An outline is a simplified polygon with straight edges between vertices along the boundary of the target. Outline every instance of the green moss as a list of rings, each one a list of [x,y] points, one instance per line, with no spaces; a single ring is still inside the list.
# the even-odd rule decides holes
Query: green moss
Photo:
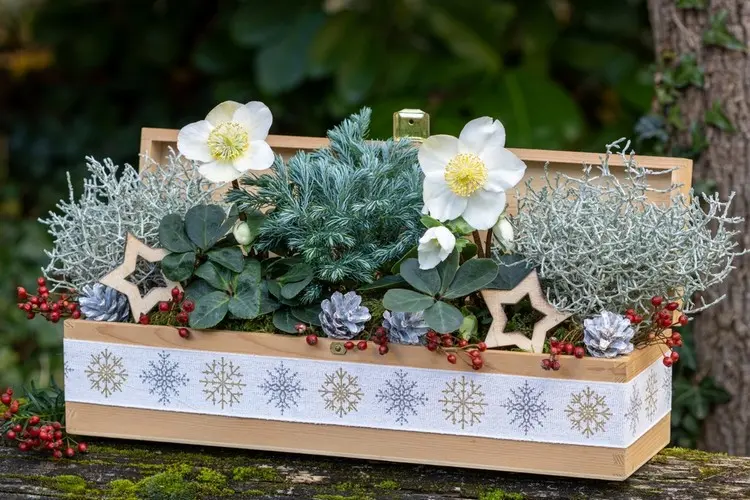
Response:
[[[139,497],[144,497],[150,500],[190,500],[204,496],[226,496],[233,495],[234,491],[226,487],[227,477],[220,473],[206,468],[201,468],[193,478],[193,467],[187,464],[171,465],[167,471],[145,478],[135,485],[135,489]]]
[[[699,479],[704,480],[716,476],[721,475],[723,469],[719,467],[705,466],[707,467],[699,467]]]
[[[525,500],[526,496],[520,493],[508,492],[503,490],[497,489],[492,489],[487,491],[479,493],[479,500]]]
[[[247,490],[240,493],[244,496],[261,496],[265,495],[265,492],[261,490],[254,489],[252,490]]]
[[[313,497],[314,500],[374,500],[373,497],[366,495],[356,495],[352,496],[338,495],[320,494]]]
[[[375,488],[383,489],[388,490],[395,490],[399,488],[399,484],[395,481],[391,480],[384,480],[379,483],[375,484]]]
[[[723,453],[712,453],[700,450],[675,447],[671,448],[666,448],[661,451],[659,455],[663,456],[679,458],[685,460],[699,462],[706,462],[717,457],[727,456]]]
[[[252,480],[272,482],[279,482],[284,480],[275,469],[271,467],[249,467],[245,466],[243,467],[236,467],[233,469],[232,476],[235,481],[248,481]]]
[[[196,481],[206,484],[210,484],[215,486],[220,487],[226,486],[227,481],[227,477],[223,474],[214,470],[206,468],[201,468],[198,473],[196,477]]]
[[[125,479],[117,479],[119,480],[114,480],[109,483],[106,490],[106,497],[121,500],[138,500],[136,495],[137,489],[136,484],[129,480]]]
[[[68,496],[81,496],[87,493],[88,488],[87,483],[82,477],[73,475],[60,475],[58,476],[41,476],[37,478],[43,485],[64,493],[68,494]]]

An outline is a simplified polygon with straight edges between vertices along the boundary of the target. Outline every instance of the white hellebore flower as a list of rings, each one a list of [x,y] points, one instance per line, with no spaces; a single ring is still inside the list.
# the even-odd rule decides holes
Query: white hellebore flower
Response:
[[[489,229],[495,225],[506,204],[505,192],[515,186],[523,177],[526,167],[523,161],[505,148],[505,130],[500,122],[489,117],[483,117],[471,121],[465,125],[458,138],[446,135],[434,135],[425,139],[420,148],[418,156],[421,169],[425,175],[423,194],[425,204],[431,216],[441,221],[453,220],[461,216],[473,228],[480,230]]]
[[[426,270],[434,268],[451,254],[455,247],[456,239],[449,229],[443,226],[438,226],[427,229],[423,236],[420,238],[418,248],[418,260],[420,269]]]
[[[494,236],[503,247],[505,250],[513,250],[514,235],[514,231],[513,227],[507,218],[502,217],[492,229]]]
[[[179,152],[188,159],[201,163],[199,173],[212,182],[221,183],[236,180],[247,170],[263,170],[269,168],[274,160],[274,155],[269,145],[265,142],[272,122],[272,113],[265,104],[255,101],[243,105],[233,101],[227,101],[218,105],[207,114],[206,119],[186,125],[179,131],[177,145]]]
[[[235,225],[233,229],[233,234],[238,244],[243,245],[248,245],[252,240],[252,232],[247,222],[243,221],[238,221]]]

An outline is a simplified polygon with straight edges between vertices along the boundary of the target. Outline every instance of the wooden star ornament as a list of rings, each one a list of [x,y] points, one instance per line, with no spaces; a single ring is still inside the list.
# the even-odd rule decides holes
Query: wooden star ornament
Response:
[[[127,279],[136,269],[138,255],[150,263],[160,262],[169,252],[164,249],[157,249],[149,247],[132,235],[128,233],[125,248],[125,253],[122,264],[100,280],[101,283],[126,295],[134,318],[138,320],[141,314],[146,314],[158,303],[162,301],[168,301],[172,298],[171,291],[175,286],[182,291],[180,283],[163,278],[167,286],[153,288],[143,297],[137,285],[127,280]]]
[[[485,341],[488,347],[498,347],[514,345],[524,350],[538,353],[542,352],[547,332],[570,316],[570,314],[561,312],[556,309],[546,300],[540,284],[536,270],[532,270],[513,290],[482,290],[481,293],[486,303],[493,320]],[[534,325],[531,339],[519,332],[504,332],[508,319],[503,308],[503,304],[515,304],[528,294],[533,308],[545,316]]]

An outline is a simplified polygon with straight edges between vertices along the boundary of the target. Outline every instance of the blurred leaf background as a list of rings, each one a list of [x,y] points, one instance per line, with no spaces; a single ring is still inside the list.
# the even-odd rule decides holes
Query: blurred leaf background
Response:
[[[645,0],[606,2],[599,0],[285,0],[265,1],[131,0],[127,2],[92,0],[0,0],[0,277],[0,387],[34,381],[43,384],[60,371],[62,326],[27,320],[16,308],[13,289],[20,284],[32,288],[50,241],[35,220],[53,207],[59,198],[68,196],[64,173],[69,170],[76,186],[80,185],[84,156],[110,157],[116,162],[136,163],[141,126],[176,128],[203,117],[211,107],[222,100],[262,100],[274,111],[273,133],[320,136],[331,126],[366,104],[374,109],[373,136],[390,136],[393,112],[409,106],[430,112],[433,133],[458,134],[466,120],[488,114],[505,123],[510,147],[602,151],[605,143],[632,134],[637,119],[648,112],[653,94],[651,38]]]

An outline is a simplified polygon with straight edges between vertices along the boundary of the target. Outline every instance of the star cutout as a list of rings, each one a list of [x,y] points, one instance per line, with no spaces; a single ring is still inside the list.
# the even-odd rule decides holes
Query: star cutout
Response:
[[[143,297],[137,286],[126,279],[135,271],[138,255],[150,263],[160,262],[169,252],[164,249],[155,249],[147,246],[131,234],[128,234],[125,249],[125,253],[122,264],[101,279],[100,283],[119,291],[127,296],[133,317],[138,320],[141,314],[147,314],[159,301],[168,301],[172,298],[171,291],[175,286],[182,290],[181,284],[171,281],[164,278],[167,286],[153,288]]]
[[[536,270],[534,270],[515,287],[511,290],[482,290],[481,293],[487,305],[493,320],[485,341],[488,347],[498,347],[514,345],[524,350],[538,353],[542,352],[547,332],[570,316],[570,314],[560,312],[548,303],[542,291]],[[533,308],[545,316],[535,323],[531,339],[519,332],[504,332],[508,319],[503,308],[503,304],[517,304],[525,295],[529,296]]]

